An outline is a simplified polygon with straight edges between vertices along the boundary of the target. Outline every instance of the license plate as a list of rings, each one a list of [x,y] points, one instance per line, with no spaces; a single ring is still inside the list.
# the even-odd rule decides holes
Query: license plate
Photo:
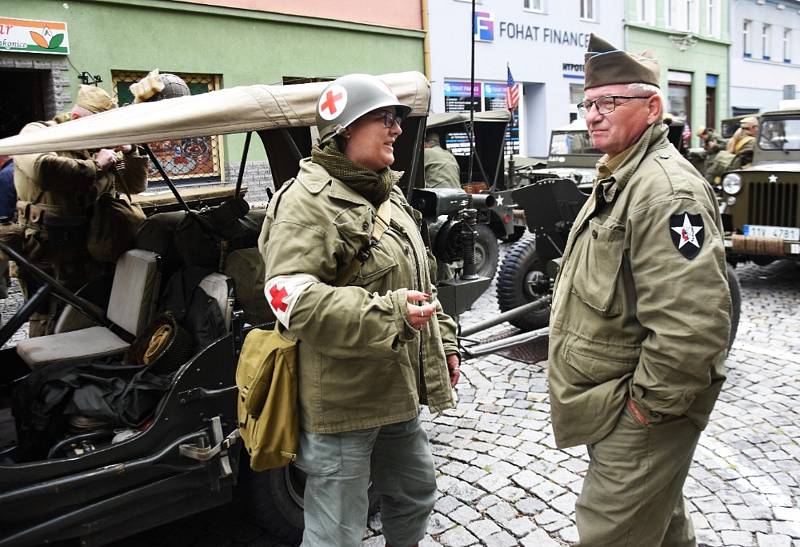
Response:
[[[779,238],[778,239],[794,241],[800,240],[800,228],[781,227],[775,226],[751,225],[744,225],[744,236]]]

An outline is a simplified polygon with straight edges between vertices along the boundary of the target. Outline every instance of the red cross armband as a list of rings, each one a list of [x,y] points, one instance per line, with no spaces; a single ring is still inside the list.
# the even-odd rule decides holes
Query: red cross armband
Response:
[[[312,284],[320,281],[317,278],[309,274],[293,274],[295,275],[277,276],[266,281],[264,290],[266,299],[277,319],[284,327],[289,328],[291,313],[295,304],[302,293]]]

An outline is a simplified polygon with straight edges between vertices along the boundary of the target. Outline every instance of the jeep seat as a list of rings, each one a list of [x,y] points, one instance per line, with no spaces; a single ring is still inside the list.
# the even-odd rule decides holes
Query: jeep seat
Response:
[[[160,278],[158,266],[158,255],[149,251],[135,249],[126,252],[117,260],[106,317],[116,325],[135,336],[142,332],[151,319],[154,313]],[[28,339],[19,342],[16,347],[17,354],[32,368],[51,363],[75,362],[81,360],[87,361],[124,352],[131,345],[106,327],[93,325],[93,327]]]
[[[229,277],[220,273],[211,273],[203,278],[199,284],[199,287],[204,290],[206,294],[217,302],[225,322],[226,331],[230,331],[233,309],[232,283]]]

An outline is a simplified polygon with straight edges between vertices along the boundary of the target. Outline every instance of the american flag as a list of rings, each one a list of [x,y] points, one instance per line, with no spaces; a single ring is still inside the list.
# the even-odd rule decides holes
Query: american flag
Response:
[[[519,99],[519,87],[515,82],[512,75],[509,65],[507,63],[507,83],[506,96],[507,108],[512,111],[518,107]]]

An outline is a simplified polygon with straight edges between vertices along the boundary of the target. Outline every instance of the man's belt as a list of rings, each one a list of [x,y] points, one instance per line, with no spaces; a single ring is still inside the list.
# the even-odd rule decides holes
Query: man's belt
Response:
[[[60,226],[77,226],[89,224],[88,216],[79,209],[75,208],[69,208],[56,205],[38,204],[20,200],[17,203],[18,222],[31,228],[42,228],[49,224]]]

